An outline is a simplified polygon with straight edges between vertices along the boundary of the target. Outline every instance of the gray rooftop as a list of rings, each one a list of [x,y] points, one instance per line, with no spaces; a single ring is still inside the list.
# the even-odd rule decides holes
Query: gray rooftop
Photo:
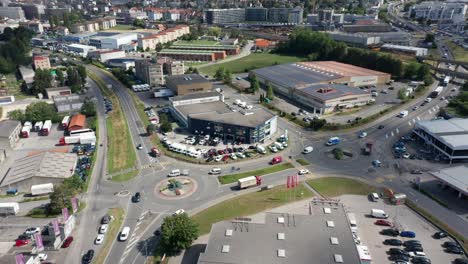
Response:
[[[1,182],[0,185],[3,186],[19,182],[33,177],[56,178],[68,178],[72,176],[77,162],[77,155],[72,153],[50,152],[43,152],[34,155],[15,160],[14,164]]]
[[[220,96],[220,93],[215,91],[211,91],[213,92],[206,92],[196,93],[178,96],[172,97],[168,99],[171,101],[182,101],[196,99],[208,97]]]
[[[284,64],[253,70],[254,73],[275,83],[281,84],[282,86],[289,87],[297,88],[306,87],[310,85],[322,82],[326,82],[344,77],[337,74],[331,74],[323,72],[322,73],[314,71],[308,68],[304,67],[303,68],[300,64],[293,63],[289,64]]]
[[[205,252],[200,254],[198,264],[224,263],[235,264],[248,263],[267,263],[271,264],[280,263],[309,264],[313,263],[328,264],[335,263],[334,255],[341,255],[344,263],[361,263],[352,235],[344,209],[341,204],[330,206],[329,204],[317,205],[311,203],[312,215],[292,215],[277,213],[267,213],[265,223],[252,223],[247,221],[240,223],[236,220],[217,223],[212,226],[209,240]],[[331,214],[325,214],[324,207],[331,208]],[[326,221],[333,221],[334,227],[329,227]],[[332,238],[337,238],[338,244],[331,244]],[[279,250],[284,250],[284,257],[278,256]],[[284,223],[280,223],[279,217],[284,217]]]
[[[15,130],[17,126],[21,124],[19,121],[11,120],[5,120],[0,122],[0,138],[9,138],[11,135]]]
[[[448,145],[455,149],[468,149],[468,119],[454,118],[448,120],[434,120],[418,121],[417,126],[432,134],[437,137]]]
[[[430,172],[432,175],[444,182],[450,185],[454,188],[460,191],[466,195],[468,195],[468,166],[464,165],[466,166],[460,166],[452,167],[444,169],[438,171]]]
[[[324,101],[340,98],[344,96],[355,95],[363,95],[367,94],[370,95],[370,93],[357,88],[339,84],[317,84],[319,85],[314,85],[298,90],[300,91]]]
[[[176,107],[183,115],[194,119],[205,120],[215,122],[235,125],[254,128],[264,123],[274,117],[275,115],[268,111],[262,108],[247,110],[241,110],[244,112],[236,111],[237,112],[232,111],[226,103],[219,101],[207,102],[177,106]]]
[[[171,81],[173,83],[177,85],[187,84],[196,83],[200,83],[209,82],[209,80],[198,74],[182,74],[184,75],[179,75],[167,76],[166,79],[167,82]]]
[[[56,87],[46,88],[46,92],[55,91],[70,90],[71,92],[71,88],[67,86],[63,86],[61,87]]]

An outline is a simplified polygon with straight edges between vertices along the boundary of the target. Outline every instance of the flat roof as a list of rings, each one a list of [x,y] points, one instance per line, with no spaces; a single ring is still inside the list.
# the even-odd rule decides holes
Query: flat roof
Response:
[[[166,78],[166,82],[170,81],[176,85],[188,84],[195,83],[200,83],[211,82],[199,74],[184,74],[182,75],[177,75],[167,76]]]
[[[454,118],[447,120],[426,120],[417,122],[417,126],[437,137],[442,141],[448,145],[455,149],[468,149],[468,119]]]
[[[72,176],[77,162],[77,155],[72,153],[50,152],[43,152],[34,155],[15,160],[13,167],[11,167],[9,171],[1,183],[1,186],[12,184],[34,177],[57,178],[68,178]]]
[[[178,96],[172,97],[168,99],[171,101],[182,101],[195,99],[202,98],[218,96],[219,97],[220,95],[221,94],[215,91],[211,91],[213,92],[208,92],[196,93]],[[165,90],[169,90],[171,89],[167,89]]]
[[[464,165],[463,166],[459,166],[453,167],[448,168],[437,171],[434,171],[430,172],[433,176],[444,182],[448,184],[454,188],[462,192],[463,194],[468,195],[468,166]]]
[[[352,87],[346,85],[336,84],[317,84],[301,89],[296,90],[304,93],[325,101],[340,98],[345,96],[354,95],[360,95],[371,94],[368,92],[364,92],[363,90]]]
[[[157,53],[160,54],[182,54],[201,55],[210,55],[214,53],[216,51],[200,50],[194,50],[176,49],[162,49],[162,50]]]
[[[235,125],[254,128],[261,124],[263,124],[274,117],[274,114],[262,108],[238,111],[232,111],[226,103],[219,101],[207,102],[175,106],[183,115],[195,119]]]
[[[410,46],[397,45],[389,44],[385,44],[381,46],[383,47],[382,48],[396,49],[400,50],[411,51],[416,51],[423,50],[427,51],[427,49],[426,48],[422,48]]]
[[[289,263],[299,264],[322,263],[333,264],[336,258],[342,259],[344,263],[360,263],[359,255],[347,220],[345,211],[342,205],[330,206],[327,202],[324,206],[311,204],[312,215],[304,215],[281,213],[266,213],[264,223],[254,223],[247,220],[239,220],[225,221],[214,224],[204,253],[200,253],[198,264],[225,263],[235,264],[260,263],[278,264]],[[324,207],[332,208],[330,214],[324,214]],[[333,221],[333,227],[327,225],[327,221]]]
[[[9,138],[11,135],[15,130],[17,126],[21,124],[20,121],[10,120],[5,120],[0,122],[0,138]]]

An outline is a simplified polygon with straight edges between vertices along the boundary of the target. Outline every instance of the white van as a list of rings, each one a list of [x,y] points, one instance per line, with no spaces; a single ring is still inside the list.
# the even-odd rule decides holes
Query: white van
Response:
[[[176,170],[172,170],[168,175],[168,177],[173,177],[180,176],[180,174],[181,174],[179,169],[174,169]]]
[[[313,151],[313,147],[311,146],[307,146],[307,148],[306,146],[302,152],[303,154],[307,154],[312,152]]]
[[[407,116],[409,112],[406,110],[402,111],[401,111],[398,116],[398,117],[403,118]]]
[[[126,241],[128,238],[130,231],[130,227],[127,226],[123,228],[120,234],[119,239],[121,241]]]
[[[371,212],[372,217],[377,218],[384,219],[388,218],[388,214],[384,213],[386,212],[380,209],[372,209]]]
[[[234,102],[234,105],[239,105],[242,101],[238,99],[237,98]]]
[[[357,231],[358,227],[357,228],[357,223],[356,218],[354,213],[348,213],[348,217],[350,225],[352,231]]]
[[[277,149],[281,150],[285,149],[284,148],[283,144],[278,142],[274,142],[274,146],[275,145]]]
[[[221,168],[213,168],[209,171],[209,174],[215,175],[213,174],[221,174]]]
[[[266,150],[265,147],[261,146],[257,146],[257,152],[261,154],[266,154]]]

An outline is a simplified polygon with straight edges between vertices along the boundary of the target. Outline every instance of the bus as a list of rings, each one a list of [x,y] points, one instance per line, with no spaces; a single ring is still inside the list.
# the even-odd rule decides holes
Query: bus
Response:
[[[83,129],[70,131],[69,134],[70,136],[74,135],[78,135],[79,134],[93,132],[93,130],[88,128],[89,129]]]
[[[450,81],[450,77],[449,76],[445,76],[445,77],[443,81],[443,86],[447,86],[448,85]]]
[[[433,98],[435,98],[440,95],[441,91],[442,92],[444,88],[443,86],[439,86],[431,93],[430,97]]]

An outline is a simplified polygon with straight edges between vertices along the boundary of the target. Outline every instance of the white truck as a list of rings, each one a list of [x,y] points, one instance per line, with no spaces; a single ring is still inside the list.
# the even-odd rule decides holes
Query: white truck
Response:
[[[41,121],[39,121],[34,124],[34,129],[36,132],[40,132],[41,131],[43,126],[43,122]]]
[[[238,185],[239,189],[244,189],[250,187],[257,186],[261,184],[261,177],[257,176],[250,176],[248,177],[242,178],[238,180]]]
[[[174,94],[173,90],[169,89],[159,89],[154,92],[154,96],[155,98],[168,97],[174,96]]]
[[[32,185],[31,188],[31,194],[34,196],[39,195],[43,195],[48,194],[54,192],[54,187],[52,183],[48,183],[46,184]]]
[[[347,216],[348,214],[349,223],[352,231],[355,232],[356,232],[358,228],[357,225],[356,217],[354,213],[348,213]]]
[[[31,128],[32,130],[32,126],[31,122],[25,122],[21,130],[21,137],[26,138],[28,138],[30,134]]]
[[[400,112],[398,116],[398,117],[403,118],[409,115],[407,114],[410,113],[406,110],[404,110]]]
[[[60,145],[79,144],[91,144],[96,143],[96,139],[95,132],[90,132],[86,133],[83,133],[70,136],[66,136],[60,139],[59,143]]]
[[[386,212],[380,209],[371,209],[371,216],[375,218],[385,219],[388,218],[388,214],[384,213]]]
[[[18,213],[19,209],[19,204],[17,203],[0,203],[0,215],[4,216],[11,215],[15,215]]]

